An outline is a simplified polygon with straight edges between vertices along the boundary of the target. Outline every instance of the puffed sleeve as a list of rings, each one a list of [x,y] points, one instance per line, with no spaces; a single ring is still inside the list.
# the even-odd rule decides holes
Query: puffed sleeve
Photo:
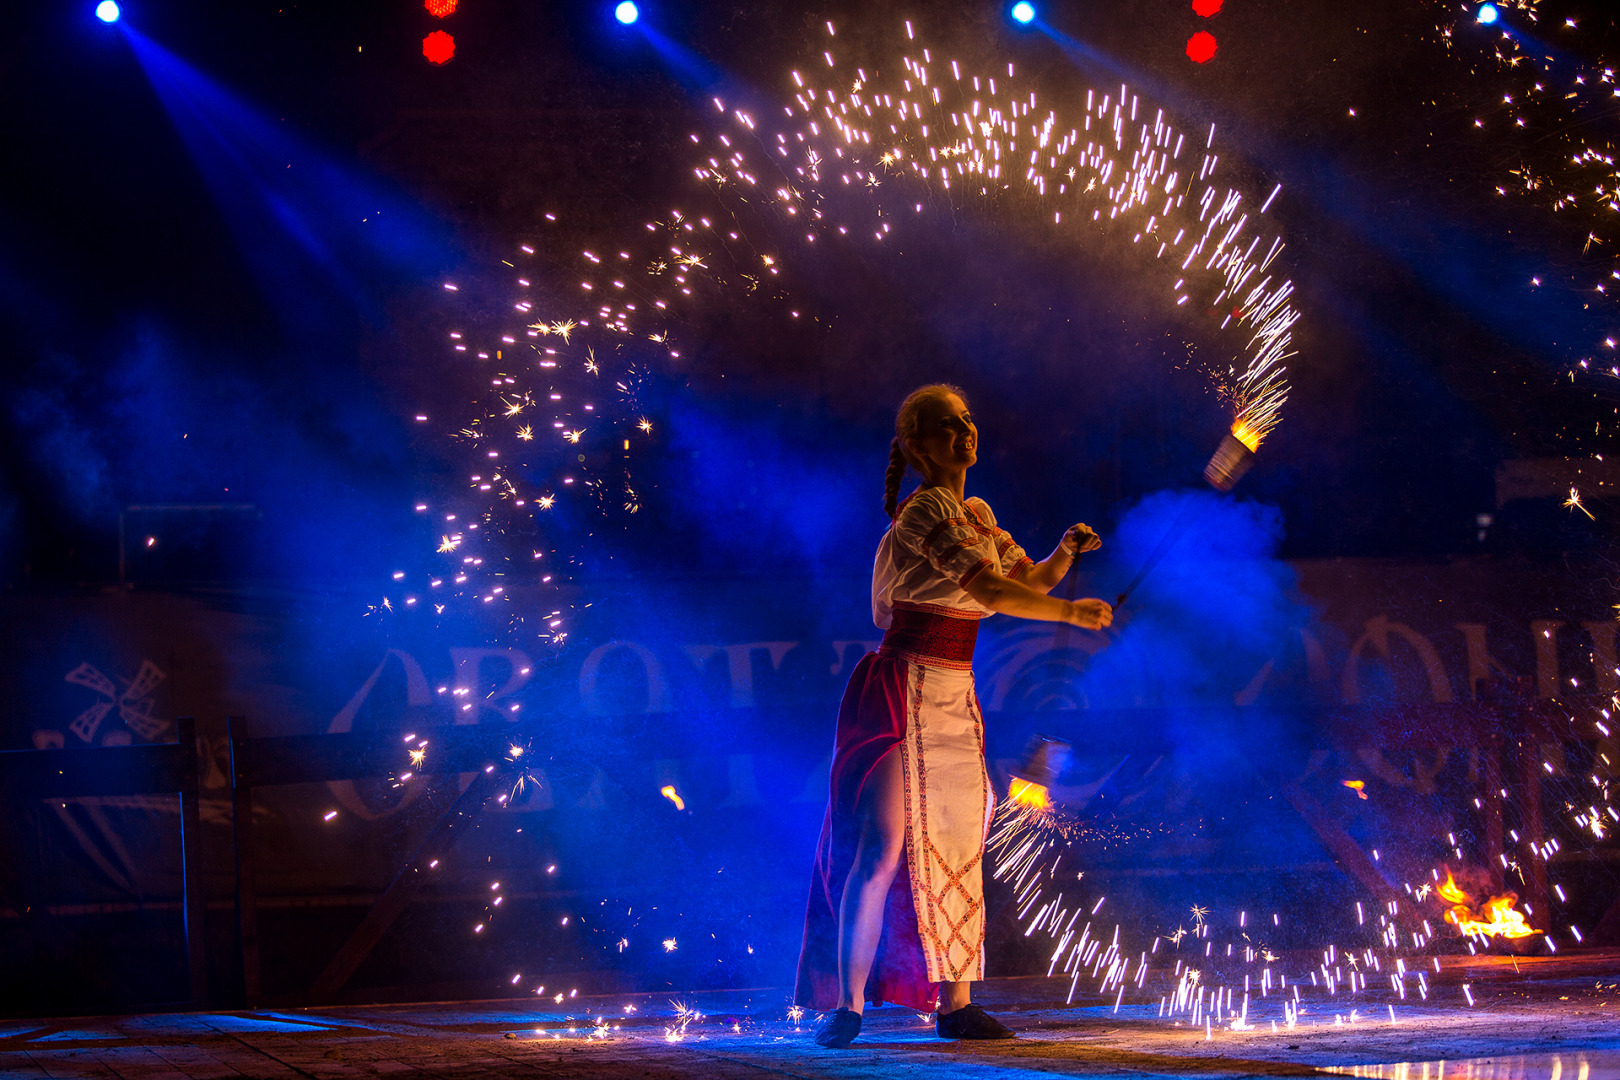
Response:
[[[894,526],[896,541],[908,551],[926,558],[935,571],[963,588],[983,570],[1000,564],[993,530],[974,520],[954,498],[932,489],[923,489],[912,496],[902,508]]]
[[[1003,575],[1010,578],[1021,579],[1035,566],[1034,561],[1021,546],[1017,544],[1006,530],[997,528],[997,545],[1000,556]]]
[[[1006,530],[999,526],[990,507],[981,499],[975,497],[967,501],[968,509],[976,514],[982,524],[987,525],[993,533],[998,565],[1001,573],[1008,578],[1021,579],[1035,566],[1034,562]]]

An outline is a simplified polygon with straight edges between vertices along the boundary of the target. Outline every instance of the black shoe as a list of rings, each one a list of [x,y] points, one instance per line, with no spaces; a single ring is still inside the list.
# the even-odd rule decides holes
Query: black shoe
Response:
[[[1016,1033],[987,1013],[977,1004],[969,1004],[950,1013],[937,1013],[936,1018],[936,1035],[943,1039],[961,1039],[994,1040],[1014,1038]]]
[[[839,1008],[834,1012],[826,1015],[815,1032],[814,1041],[819,1045],[830,1048],[844,1048],[850,1045],[859,1034],[862,1024],[862,1015],[845,1008]]]

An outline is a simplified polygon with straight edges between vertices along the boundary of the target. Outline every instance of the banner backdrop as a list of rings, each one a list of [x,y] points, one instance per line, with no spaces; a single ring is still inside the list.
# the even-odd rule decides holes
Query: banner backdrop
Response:
[[[406,735],[452,725],[512,726],[535,750],[527,784],[500,810],[527,848],[473,840],[466,866],[501,866],[535,897],[555,895],[557,859],[573,872],[566,894],[629,895],[653,882],[696,896],[728,879],[752,883],[715,910],[744,924],[768,898],[771,938],[791,939],[825,790],[837,700],[853,664],[876,643],[864,579],[593,581],[561,651],[390,621],[355,597],[246,590],[199,592],[113,590],[0,597],[9,639],[0,667],[14,703],[0,730],[5,749],[113,746],[174,739],[173,716],[196,715],[203,745],[203,810],[212,896],[232,894],[226,716],[255,736],[374,730]],[[1614,613],[1585,577],[1566,568],[1483,558],[1431,562],[1217,560],[1165,565],[1103,634],[995,617],[983,625],[975,665],[994,771],[1001,790],[1027,739],[1037,731],[1075,744],[1074,764],[1053,792],[1089,825],[1087,859],[1101,873],[1113,867],[1147,889],[1160,876],[1223,875],[1253,888],[1259,873],[1342,879],[1323,843],[1275,793],[1280,782],[1302,785],[1369,851],[1385,836],[1484,835],[1472,809],[1483,760],[1465,735],[1416,748],[1326,737],[1333,710],[1474,705],[1505,687],[1528,700],[1608,694],[1617,688]],[[270,903],[370,902],[466,780],[378,778],[261,790],[256,797],[261,893]],[[38,811],[39,847],[38,891],[61,910],[111,910],[178,893],[177,805],[165,797],[55,799]],[[577,933],[609,938],[624,928],[600,920]],[[556,603],[514,588],[513,606]],[[1415,870],[1434,855],[1426,839],[1411,858]],[[679,802],[685,816],[647,834]],[[706,827],[683,834],[693,812]]]

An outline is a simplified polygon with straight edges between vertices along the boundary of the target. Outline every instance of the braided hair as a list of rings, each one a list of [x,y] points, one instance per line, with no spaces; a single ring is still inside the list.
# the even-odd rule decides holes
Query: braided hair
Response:
[[[951,384],[939,383],[920,387],[907,396],[899,408],[896,419],[896,434],[891,443],[889,459],[885,480],[884,509],[892,521],[897,513],[899,490],[908,466],[921,472],[921,467],[909,450],[906,442],[917,435],[923,403],[953,394],[967,402],[966,396],[960,388]]]

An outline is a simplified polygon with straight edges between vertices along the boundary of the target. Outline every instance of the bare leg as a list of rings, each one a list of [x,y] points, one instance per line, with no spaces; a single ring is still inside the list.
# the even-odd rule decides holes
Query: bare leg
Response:
[[[845,885],[839,913],[838,967],[839,971],[839,1007],[858,1013],[863,1012],[865,984],[872,968],[882,928],[882,918],[887,895],[903,855],[905,834],[904,791],[899,752],[892,750],[879,760],[867,779],[855,811],[859,830],[856,852]]]
[[[939,997],[939,1012],[943,1014],[949,1014],[969,1004],[971,1000],[971,981],[964,980],[959,982],[942,982]]]

